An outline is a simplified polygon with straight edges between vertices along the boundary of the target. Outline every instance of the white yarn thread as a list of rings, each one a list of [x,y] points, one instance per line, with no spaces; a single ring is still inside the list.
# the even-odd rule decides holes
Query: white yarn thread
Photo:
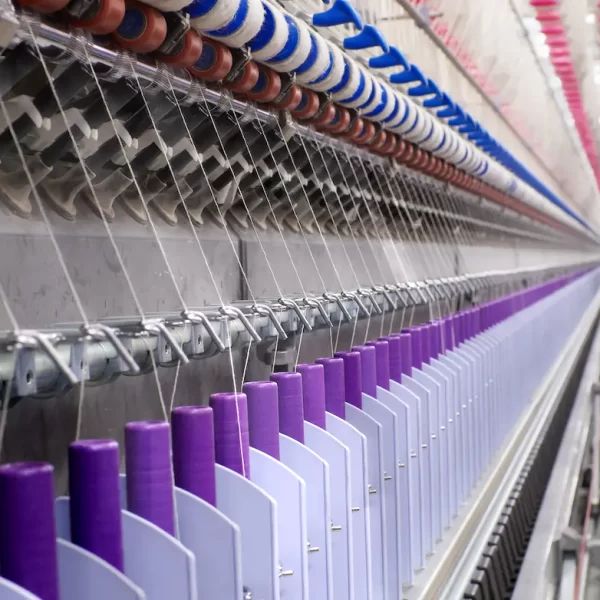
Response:
[[[392,92],[385,84],[380,84],[382,85],[378,86],[381,91],[385,86],[386,96],[386,101],[385,105],[381,111],[377,114],[371,117],[372,121],[381,122],[388,118],[393,112],[395,107],[395,103],[394,96]],[[383,97],[383,90],[381,93],[381,97]]]
[[[308,56],[311,46],[310,29],[302,22],[294,18],[294,22],[298,29],[298,43],[295,49],[289,57],[283,60],[268,64],[274,70],[278,72],[289,72],[294,71],[301,66]]]
[[[425,116],[421,110],[417,106],[418,119],[415,126],[412,130],[408,131],[403,136],[413,142],[423,139],[428,131],[428,124]]]
[[[387,124],[387,129],[392,130],[399,126],[400,123],[404,118],[408,109],[407,104],[403,97],[398,93],[392,90],[392,93],[398,101],[398,106],[399,108],[397,116],[391,122]]]
[[[372,101],[362,108],[361,109],[363,115],[368,115],[371,111],[376,109],[380,105],[382,98],[382,89],[378,82],[373,81],[375,91]],[[375,120],[373,117],[367,117],[370,119]]]
[[[417,110],[416,105],[408,100],[404,100],[407,108],[406,118],[404,122],[394,127],[393,131],[401,135],[410,130],[413,126],[417,117]]]
[[[345,86],[340,90],[332,94],[332,98],[337,102],[344,105],[344,101],[354,95],[358,88],[360,83],[360,72],[356,63],[347,57],[346,58],[346,63],[348,64],[349,72],[349,77]]]
[[[423,125],[422,132],[420,136],[414,140],[420,147],[425,148],[426,144],[426,140],[429,141],[433,135],[434,127],[433,122],[431,118],[428,114],[421,111],[421,119],[423,119]]]
[[[328,42],[327,43],[328,51],[330,51],[333,59],[333,63],[331,71],[322,81],[310,85],[311,88],[317,91],[325,92],[339,84],[343,76],[345,65],[343,54],[339,48]]]
[[[273,35],[264,47],[253,52],[253,58],[258,61],[266,61],[277,55],[284,47],[289,35],[289,27],[283,13],[271,5],[265,2],[271,10],[274,20],[274,28]]]
[[[359,66],[357,64],[357,68],[359,73],[359,84],[360,82],[360,73],[363,73],[365,84],[363,91],[357,99],[353,101],[348,100],[355,93],[346,95],[346,100],[340,100],[340,103],[348,107],[359,108],[365,104],[371,95],[375,84],[374,79]],[[354,91],[357,90],[359,86],[357,85]]]
[[[240,0],[217,0],[214,7],[210,11],[204,15],[190,19],[190,23],[193,28],[201,32],[209,31],[218,29],[230,22],[238,9],[240,4]]]
[[[317,52],[316,59],[312,66],[302,73],[297,73],[297,81],[302,84],[308,84],[312,81],[318,78],[326,72],[331,63],[331,56],[325,40],[319,35],[313,32],[313,36],[316,42],[317,48]]]
[[[261,0],[248,0],[248,11],[245,19],[240,27],[236,31],[229,35],[225,36],[215,36],[220,41],[230,47],[239,48],[245,45],[258,34],[262,26],[264,18],[264,9]]]
[[[429,117],[433,125],[433,129],[431,135],[429,139],[423,141],[422,145],[426,150],[431,151],[438,147],[442,141],[444,133],[442,128],[439,123],[433,117]]]

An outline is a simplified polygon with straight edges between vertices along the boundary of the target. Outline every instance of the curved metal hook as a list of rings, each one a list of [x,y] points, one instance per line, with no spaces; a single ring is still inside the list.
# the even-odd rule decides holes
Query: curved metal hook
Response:
[[[268,316],[273,324],[281,340],[285,340],[289,338],[288,337],[275,313],[269,305],[255,303],[252,307],[253,312],[262,316]]]
[[[385,286],[379,286],[375,285],[371,287],[375,293],[378,293],[383,295],[385,299],[393,310],[397,310],[397,304],[393,300]]]
[[[246,316],[239,308],[232,306],[224,306],[219,309],[220,313],[228,318],[239,318],[245,328],[256,343],[260,343],[262,340],[260,336],[253,327],[248,320]]]
[[[352,322],[352,318],[345,306],[340,295],[332,293],[324,293],[322,297],[326,300],[335,302],[342,313],[344,317],[348,322]]]
[[[306,305],[312,308],[317,308],[321,316],[329,328],[333,328],[333,323],[332,323],[328,314],[321,302],[318,298],[310,297],[305,297],[302,299],[306,304]]]
[[[26,345],[30,345],[30,339],[35,340],[36,346],[42,349],[44,352],[57,368],[67,379],[73,385],[77,385],[79,380],[59,354],[53,344],[49,340],[48,336],[34,330],[21,330],[15,336],[16,342]]]
[[[139,366],[122,343],[116,334],[114,329],[101,323],[95,323],[82,327],[82,331],[94,339],[98,338],[109,341],[114,348],[117,354],[127,365],[132,373],[139,374],[141,370]]]
[[[196,311],[184,310],[182,313],[182,317],[194,324],[201,324],[207,331],[211,339],[215,344],[220,352],[224,352],[226,348],[224,344],[212,326],[207,316],[203,313]]]
[[[312,331],[312,327],[304,314],[299,306],[295,301],[290,299],[280,298],[278,302],[287,308],[291,309],[295,312],[307,331]]]
[[[142,320],[142,326],[146,331],[153,332],[158,332],[164,336],[168,344],[173,350],[181,362],[185,365],[189,364],[189,359],[181,347],[177,342],[162,320]]]
[[[360,288],[357,292],[358,295],[364,296],[368,297],[374,310],[376,314],[381,315],[383,312],[381,308],[375,299],[374,293],[370,289]]]
[[[348,298],[355,302],[359,309],[359,312],[363,313],[365,317],[369,317],[370,313],[369,312],[362,301],[356,293],[352,292],[347,292],[343,291],[340,296]]]

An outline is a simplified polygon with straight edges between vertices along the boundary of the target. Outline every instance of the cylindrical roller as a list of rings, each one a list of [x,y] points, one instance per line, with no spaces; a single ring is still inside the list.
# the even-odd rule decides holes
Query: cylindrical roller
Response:
[[[279,413],[279,432],[288,436],[304,444],[304,410],[302,380],[302,375],[298,373],[281,372],[272,374],[270,379],[278,385]]]
[[[114,32],[122,21],[125,14],[125,4],[124,0],[97,0],[97,8],[88,17],[87,13],[83,18],[71,20],[71,23],[74,27],[84,29],[96,35],[102,35]]]
[[[126,472],[127,478],[127,504],[128,510],[152,523],[171,535],[175,535],[175,521],[173,479],[171,456],[170,427],[166,421],[139,421],[126,424],[125,429]]]
[[[335,354],[335,358],[341,358],[344,360],[345,389],[346,402],[362,409],[362,393],[363,389],[361,359],[361,353],[354,351],[348,352],[339,352]]]
[[[258,65],[254,62],[250,60],[231,81],[225,82],[223,86],[234,92],[240,94],[247,94],[257,84],[259,77],[259,72]]]
[[[389,368],[389,378],[394,381],[401,382],[402,378],[402,367],[401,342],[400,337],[396,335],[396,336],[383,337],[382,340],[388,342]]]
[[[290,112],[296,119],[303,120],[313,118],[319,109],[319,99],[316,93],[306,89],[302,89],[302,99],[295,109]]]
[[[176,486],[191,493],[212,505],[216,507],[215,458],[214,421],[212,408],[205,406],[182,406],[174,409],[171,414],[174,479]]]
[[[431,356],[433,359],[437,359],[441,351],[441,326],[440,321],[435,321],[430,324],[430,332],[431,352]]]
[[[419,327],[420,334],[421,348],[421,358],[423,363],[430,364],[431,358],[431,350],[430,327],[427,323]]]
[[[217,393],[211,395],[209,402],[214,414],[215,456],[217,463],[234,471],[250,479],[249,442],[247,399],[244,393]]]
[[[367,342],[367,346],[371,346],[375,348],[376,362],[376,379],[377,385],[389,391],[390,369],[389,343],[385,340],[378,340],[376,341]]]
[[[321,109],[317,115],[310,119],[311,124],[317,129],[321,129],[331,124],[335,118],[336,114],[335,106],[333,104],[329,104]]]
[[[264,103],[271,102],[277,98],[281,90],[281,79],[279,75],[273,71],[262,65],[258,65],[259,73],[258,81],[252,89],[246,93],[247,97],[254,101]]]
[[[326,430],[326,416],[324,366],[317,364],[302,364],[297,366],[296,370],[302,377],[304,416],[305,420]]]
[[[147,5],[130,0],[127,4],[124,17],[113,35],[116,41],[123,47],[137,53],[148,53],[157,50],[164,41],[167,34],[167,25],[164,16],[157,10]]]
[[[247,395],[248,409],[249,435],[250,445],[254,448],[263,452],[278,460],[280,459],[279,435],[279,405],[277,383],[270,381],[261,382],[249,382],[244,384],[243,391]]]
[[[53,467],[48,463],[28,462],[0,465],[0,576],[20,586],[43,600],[59,600],[55,522],[54,517],[54,495]]]
[[[274,101],[273,106],[280,110],[284,110],[293,111],[299,105],[302,100],[302,90],[300,86],[293,84],[290,88],[283,96],[280,101]]]
[[[72,443],[69,447],[69,479],[71,538],[74,543],[100,557],[118,570],[123,570],[123,555],[119,476],[119,446],[115,440],[85,440]]]
[[[186,33],[173,51],[168,54],[160,53],[160,60],[165,63],[183,68],[191,68],[200,58],[202,54],[203,44],[201,36],[194,30],[190,29]]]
[[[411,346],[411,364],[413,368],[420,369],[422,365],[422,360],[421,337],[420,331],[416,327],[402,331],[410,336]]]
[[[324,370],[325,384],[325,393],[326,411],[342,419],[345,419],[345,384],[344,361],[342,358],[337,358],[328,357],[317,359],[317,363],[323,366]]]
[[[408,376],[412,376],[412,367],[413,339],[410,333],[403,333],[399,335],[401,343],[400,351],[401,355],[402,373]]]
[[[356,346],[352,348],[352,350],[360,353],[361,359],[362,385],[362,391],[376,399],[377,378],[376,355],[375,348],[370,346]]]
[[[232,67],[233,63],[233,58],[230,50],[222,44],[214,40],[203,38],[203,42],[201,54],[197,61],[188,69],[191,74],[206,81],[221,81],[228,74]]]

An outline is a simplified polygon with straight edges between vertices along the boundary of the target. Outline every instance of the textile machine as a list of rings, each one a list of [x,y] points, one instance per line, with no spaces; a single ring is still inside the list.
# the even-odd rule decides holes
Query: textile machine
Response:
[[[358,0],[0,0],[0,600],[381,600],[593,597],[598,560],[599,446],[600,178],[587,75],[595,66],[574,61],[593,38],[596,7],[572,8],[556,0],[512,0],[492,6],[471,0]]]

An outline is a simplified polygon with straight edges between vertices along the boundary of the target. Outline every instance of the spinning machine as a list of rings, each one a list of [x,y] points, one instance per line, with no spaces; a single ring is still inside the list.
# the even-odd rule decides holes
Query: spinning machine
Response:
[[[564,590],[574,572],[579,589],[594,560],[586,545],[598,502],[579,533],[576,501],[581,485],[597,498],[597,409],[586,394],[598,376],[596,326],[600,308],[599,221],[591,207],[599,201],[589,145],[581,146],[574,124],[552,119],[565,107],[531,90],[531,128],[546,117],[544,138],[564,148],[555,160],[502,109],[449,37],[461,34],[450,2],[375,2],[283,0],[0,0],[0,599],[84,600],[308,600],[491,599],[546,596],[522,575],[536,573],[539,586],[549,563],[564,565]],[[548,513],[546,487],[575,504],[571,521],[556,520],[536,536],[536,516]],[[564,438],[580,448],[566,493],[552,468]],[[531,3],[542,21],[561,8],[550,0]],[[485,11],[471,3],[471,25]]]

